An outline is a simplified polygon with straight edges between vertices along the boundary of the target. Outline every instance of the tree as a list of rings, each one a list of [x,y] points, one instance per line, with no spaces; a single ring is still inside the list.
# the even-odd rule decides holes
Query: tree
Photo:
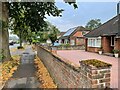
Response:
[[[46,24],[44,20],[46,18],[45,16],[46,14],[50,16],[50,15],[55,16],[61,16],[61,14],[63,10],[61,9],[59,10],[55,4],[55,2],[8,2],[10,3],[6,2],[7,3],[0,2],[1,5],[2,3],[2,17],[0,19],[6,23],[8,23],[8,18],[14,19],[16,24],[16,27],[19,27],[15,30],[18,30],[19,28],[20,32],[24,29],[23,25],[21,26],[21,25],[23,21],[26,26],[29,26],[31,31],[34,32],[36,32],[41,29],[39,28],[45,27]],[[9,45],[8,28],[3,28],[0,30],[0,34],[2,34],[0,38],[1,39],[0,41],[2,42],[2,46],[0,48],[3,49],[5,57],[4,60],[10,60],[11,56],[10,55]],[[71,3],[69,4],[71,4],[76,8],[78,7],[75,4],[75,2]],[[21,20],[22,18],[22,22],[21,22]]]
[[[50,39],[52,41],[53,44],[56,41],[57,38],[57,36],[61,32],[58,30],[58,28],[56,28],[56,26],[52,25],[50,22],[46,21],[47,24],[46,26],[47,26],[42,28],[42,30],[39,31],[39,32],[37,32],[37,34],[35,34],[35,36],[34,35],[32,36],[34,39],[33,40],[39,42],[45,43],[47,39]],[[37,38],[38,36],[39,38]],[[35,36],[37,36],[35,37]]]
[[[93,19],[91,20],[87,23],[85,27],[86,27],[86,29],[92,30],[99,27],[101,24],[101,20],[99,19]]]
[[[61,32],[54,26],[52,26],[52,31],[49,35],[49,37],[52,42],[52,45],[57,39],[57,35]]]
[[[1,3],[3,2],[0,2],[0,8],[2,5],[2,15],[0,14],[1,15],[0,18],[1,27],[0,28],[0,55],[4,56],[4,57],[3,59],[2,57],[2,62],[4,58],[4,60],[11,60],[12,59],[10,54],[9,45],[9,39],[8,26],[7,28],[8,24],[7,26],[8,22],[8,16],[9,18],[8,12],[8,8],[6,3],[5,2]]]

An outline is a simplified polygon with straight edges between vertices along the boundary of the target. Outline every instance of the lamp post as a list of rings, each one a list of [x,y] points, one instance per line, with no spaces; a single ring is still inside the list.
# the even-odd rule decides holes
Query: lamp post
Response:
[[[120,0],[117,4],[117,9],[118,21],[118,36],[120,36],[120,14],[119,16],[120,12]]]

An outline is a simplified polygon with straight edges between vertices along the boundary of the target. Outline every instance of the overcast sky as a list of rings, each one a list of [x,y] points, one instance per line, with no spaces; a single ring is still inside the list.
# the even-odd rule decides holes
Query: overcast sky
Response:
[[[92,19],[101,19],[102,24],[103,23],[107,21],[117,15],[116,12],[116,6],[117,2],[77,2],[78,8],[79,9],[75,9],[71,6],[63,2],[57,2],[56,5],[60,8],[65,10],[64,12],[63,10],[62,17],[52,17],[47,16],[47,20],[57,27],[60,31],[66,31],[70,28],[78,26],[85,26],[88,21]],[[109,0],[111,1],[113,0]]]

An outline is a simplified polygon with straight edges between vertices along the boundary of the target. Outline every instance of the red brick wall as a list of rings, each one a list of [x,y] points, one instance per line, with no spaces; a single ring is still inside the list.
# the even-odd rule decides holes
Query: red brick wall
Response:
[[[64,60],[65,59],[60,59],[60,58],[54,55],[48,51],[40,47],[37,48],[38,53],[37,53],[39,58],[43,61],[44,64],[47,68],[51,76],[56,84],[57,84],[58,88],[81,88],[86,87],[90,88],[91,87],[91,83],[90,85],[91,82],[86,82],[88,81],[86,76],[85,76],[80,73],[79,72],[79,67],[76,66],[76,67],[70,65],[69,62],[70,64],[69,60],[66,64]],[[83,77],[83,81],[82,79]]]
[[[115,49],[116,49],[120,50],[120,38],[116,38],[115,45]]]
[[[74,40],[75,41],[75,45],[85,45],[85,38],[78,38],[73,36],[72,36],[71,35],[70,40]]]
[[[115,45],[114,49],[120,50],[120,38],[116,38]]]
[[[88,46],[87,51],[94,52],[98,52],[99,48],[95,47],[89,47]]]
[[[110,81],[106,81],[106,78],[108,77],[104,77],[103,73],[101,78],[100,74],[101,75],[100,73],[96,74],[92,73],[94,74],[88,73],[90,72],[94,72],[92,71],[91,70],[86,68],[86,66],[82,65],[80,65],[81,67],[78,66],[73,64],[73,63],[66,60],[61,57],[56,55],[57,54],[49,53],[51,52],[41,47],[37,47],[37,52],[38,52],[37,54],[38,56],[42,61],[47,68],[51,76],[56,84],[57,84],[58,88],[92,88],[96,87],[94,88],[99,88],[107,86],[108,85],[103,86],[103,82],[104,82],[105,83],[110,83]],[[99,81],[103,80],[105,81],[101,82],[94,82],[94,81],[98,80],[96,81],[101,80]],[[106,68],[104,73],[106,74]],[[100,69],[99,70],[100,72]]]
[[[114,47],[111,46],[111,37],[102,37],[102,45],[104,52],[112,52],[112,51]]]
[[[76,45],[85,45],[85,38],[76,38]]]
[[[81,31],[77,31],[73,36],[79,37],[83,37],[82,32]]]

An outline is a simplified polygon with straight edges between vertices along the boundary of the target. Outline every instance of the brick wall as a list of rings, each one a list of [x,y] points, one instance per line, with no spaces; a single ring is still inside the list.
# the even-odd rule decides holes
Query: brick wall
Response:
[[[76,45],[85,45],[85,38],[76,38]]]
[[[83,37],[83,35],[81,31],[77,31],[73,36],[79,37]]]
[[[81,62],[80,64],[81,68],[80,72],[81,72],[86,76],[87,76],[86,82],[89,82],[87,81],[92,82],[90,83],[92,88],[99,88],[110,87],[110,67],[105,67],[97,68],[93,66],[89,66]]]
[[[82,64],[81,63],[81,67],[77,65],[75,65],[72,63],[55,54],[50,52],[49,50],[45,49],[40,46],[38,46],[37,49],[38,53],[37,53],[39,58],[41,59],[44,64],[47,68],[50,74],[54,81],[58,86],[60,88],[95,88],[93,87],[97,88],[104,87],[108,86],[109,88],[110,82],[110,70],[108,69],[105,69],[105,71],[101,69],[99,70],[94,70],[93,72],[93,69],[86,68],[86,66]],[[108,71],[109,70],[109,73]]]
[[[114,49],[120,50],[120,38],[116,38],[115,44],[115,48]],[[120,51],[119,54],[120,56]]]
[[[98,52],[100,49],[96,47],[87,47],[87,51],[94,52]]]
[[[104,52],[112,52],[112,51],[114,47],[111,47],[111,37],[102,37],[102,45]]]

